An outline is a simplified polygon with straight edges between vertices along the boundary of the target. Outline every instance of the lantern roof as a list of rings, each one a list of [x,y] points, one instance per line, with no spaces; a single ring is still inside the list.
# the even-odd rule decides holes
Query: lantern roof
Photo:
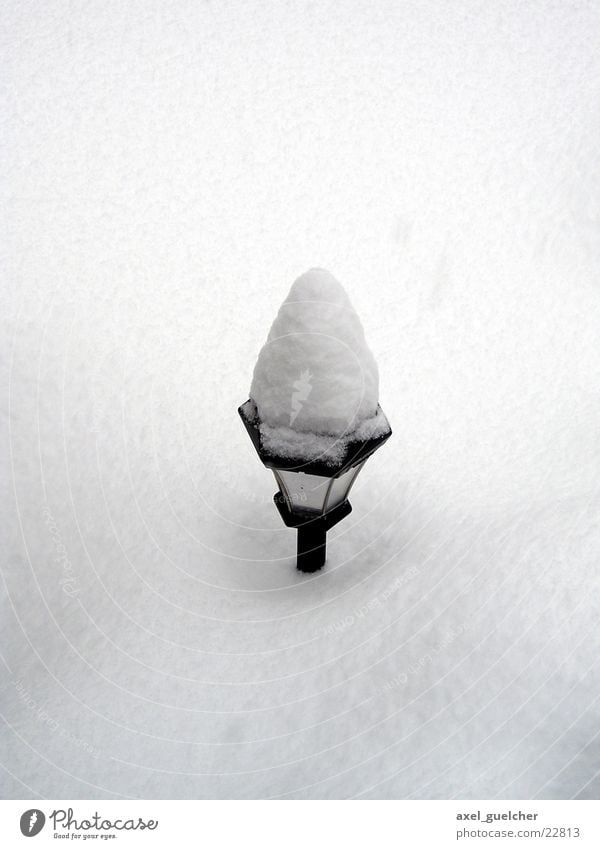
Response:
[[[340,441],[340,450],[333,461],[330,457],[305,460],[280,454],[266,446],[256,406],[250,399],[238,408],[238,412],[243,422],[261,461],[268,468],[299,472],[331,478],[338,477],[350,468],[364,461],[386,442],[392,432],[389,424],[383,433],[379,432],[374,436],[363,438],[348,436]],[[380,406],[376,409],[383,416]]]

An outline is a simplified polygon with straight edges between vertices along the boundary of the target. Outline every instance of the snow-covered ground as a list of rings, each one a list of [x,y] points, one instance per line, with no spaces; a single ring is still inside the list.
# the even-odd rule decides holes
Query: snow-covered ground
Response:
[[[3,188],[2,389],[1,780],[4,797],[315,797],[597,797],[599,791],[600,331],[600,6],[585,2],[290,2],[101,1],[81,3],[3,3]],[[379,366],[381,403],[395,434],[367,464],[352,493],[353,513],[330,533],[327,570],[311,577],[295,572],[294,532],[284,527],[271,501],[275,482],[259,462],[235,410],[247,398],[255,359],[292,280],[310,266],[326,266],[345,284]]]

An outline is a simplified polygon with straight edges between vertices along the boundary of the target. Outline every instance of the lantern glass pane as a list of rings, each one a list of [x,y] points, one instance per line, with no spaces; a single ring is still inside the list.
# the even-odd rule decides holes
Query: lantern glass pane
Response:
[[[329,495],[325,506],[326,510],[329,510],[346,500],[352,485],[364,463],[360,463],[337,478],[332,479]]]
[[[337,478],[331,478],[303,473],[277,469],[273,471],[278,484],[291,512],[306,511],[321,514],[334,508],[347,499],[351,487],[364,462],[352,468]]]
[[[331,479],[326,477],[282,470],[274,470],[276,478],[281,488],[283,494],[291,511],[308,511],[322,513],[324,508]]]

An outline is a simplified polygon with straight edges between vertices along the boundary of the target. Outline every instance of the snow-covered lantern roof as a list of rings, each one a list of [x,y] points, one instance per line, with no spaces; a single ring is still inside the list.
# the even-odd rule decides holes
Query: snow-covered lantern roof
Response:
[[[326,270],[313,269],[296,280],[281,307],[256,364],[249,399],[238,410],[262,463],[272,470],[279,487],[274,499],[285,524],[298,529],[298,569],[311,573],[321,568],[326,559],[326,532],[351,512],[349,492],[366,459],[390,437],[391,428],[378,402],[378,373],[376,363],[366,344],[361,323],[342,286]]]

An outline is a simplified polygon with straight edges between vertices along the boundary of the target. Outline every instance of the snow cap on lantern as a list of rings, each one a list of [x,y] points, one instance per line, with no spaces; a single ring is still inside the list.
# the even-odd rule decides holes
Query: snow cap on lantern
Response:
[[[373,356],[366,343],[362,325],[342,285],[327,270],[316,268],[306,272],[295,281],[280,309],[258,358],[249,395],[256,405],[259,420],[266,426],[272,428],[290,428],[296,431],[335,436],[348,435],[376,414],[378,405],[378,370]]]

